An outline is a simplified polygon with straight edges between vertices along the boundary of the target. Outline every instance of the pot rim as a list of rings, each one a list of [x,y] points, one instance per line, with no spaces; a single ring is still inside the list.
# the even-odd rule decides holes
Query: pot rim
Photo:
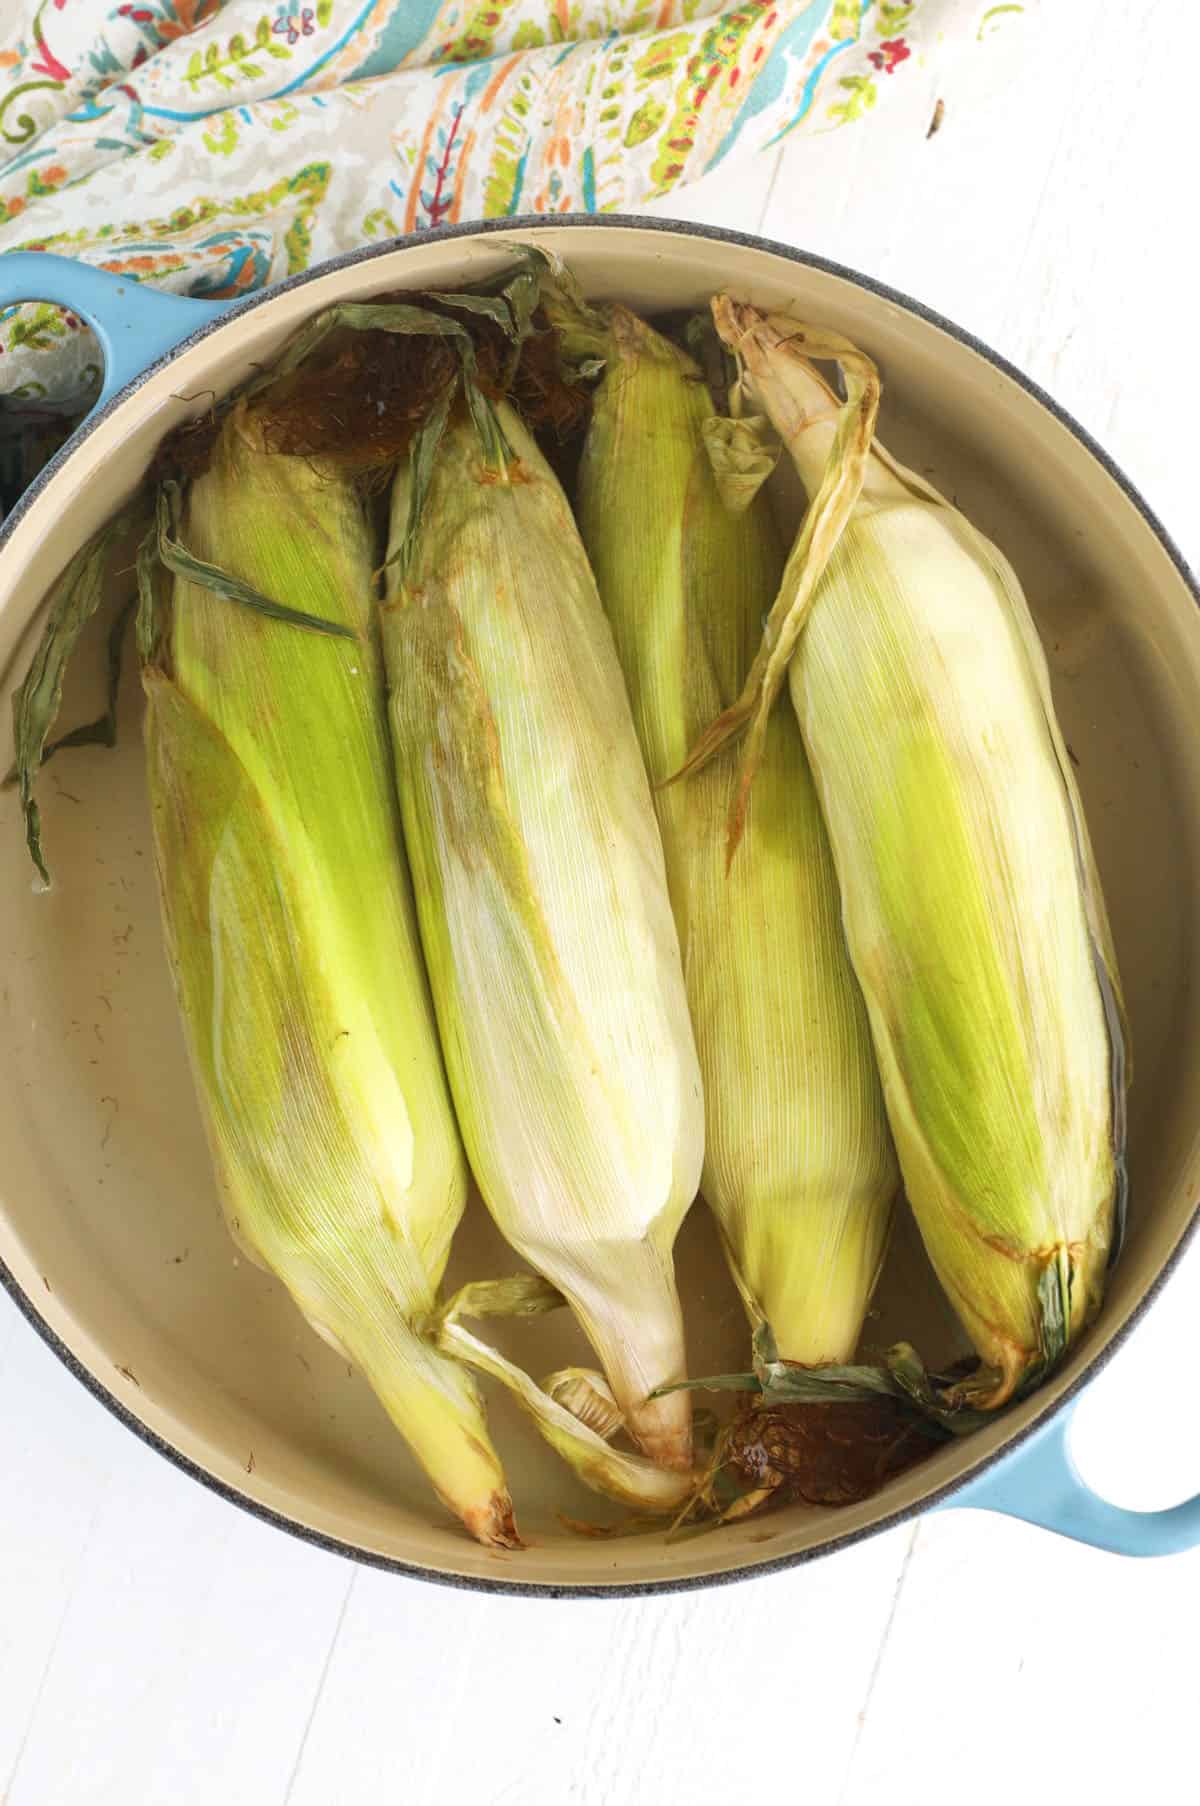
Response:
[[[1178,1267],[1200,1226],[1199,1198],[1175,1244],[1125,1320],[1086,1361],[1067,1387],[963,1474],[877,1520],[804,1549],[706,1574],[604,1584],[495,1579],[430,1568],[364,1548],[317,1530],[254,1499],[217,1477],[144,1423],[84,1365],[44,1318],[1,1258],[0,1285],[50,1350],[101,1405],[139,1440],[224,1501],[319,1550],[348,1558],[360,1565],[433,1584],[482,1593],[545,1598],[623,1599],[707,1589],[765,1576],[835,1554],[951,1501],[955,1493],[979,1480],[1066,1411],[1124,1343]],[[419,245],[494,234],[520,234],[565,228],[632,229],[743,246],[839,278],[898,307],[951,337],[1002,373],[1063,427],[1116,484],[1162,547],[1198,609],[1200,585],[1164,524],[1130,479],[1092,435],[1040,385],[981,339],[908,294],[835,260],[755,234],[682,220],[614,213],[557,215],[526,214],[421,230],[332,257],[229,306],[222,307],[88,415],[20,497],[0,527],[0,556],[20,519],[87,438],[151,378],[216,330],[312,281]]]

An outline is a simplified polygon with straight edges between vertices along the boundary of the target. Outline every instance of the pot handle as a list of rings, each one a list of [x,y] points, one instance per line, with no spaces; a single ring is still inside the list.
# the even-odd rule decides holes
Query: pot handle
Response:
[[[49,301],[64,307],[86,320],[100,341],[104,362],[104,382],[93,412],[189,335],[233,304],[226,302],[206,302],[166,293],[72,259],[42,252],[10,252],[0,256],[0,308],[27,301]]]
[[[1078,1471],[1070,1453],[1069,1436],[1073,1407],[1061,1411],[977,1479],[970,1481],[933,1509],[983,1509],[1014,1517],[1093,1547],[1126,1556],[1145,1557],[1181,1553],[1200,1544],[1200,1496],[1157,1512],[1133,1510],[1115,1505],[1091,1490]]]

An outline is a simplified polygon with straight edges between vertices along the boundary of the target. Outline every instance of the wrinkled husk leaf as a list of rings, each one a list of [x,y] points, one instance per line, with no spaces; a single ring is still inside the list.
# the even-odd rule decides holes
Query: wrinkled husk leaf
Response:
[[[596,1350],[635,1440],[651,1458],[686,1470],[690,1461],[689,1409],[675,1400],[646,1403],[653,1388],[685,1374],[682,1320],[671,1261],[676,1230],[697,1189],[704,1137],[700,1082],[654,814],[612,640],[570,510],[557,481],[512,409],[502,404],[487,436],[459,409],[447,421],[419,519],[414,522],[408,469],[398,475],[392,499],[392,552],[407,543],[405,560],[389,565],[384,627],[398,782],[427,963],[459,1122],[482,1194],[509,1243],[565,1294]]]
[[[117,693],[120,681],[123,643],[133,599],[132,584],[127,602],[118,611],[108,635],[106,709],[98,719],[69,731],[51,743],[50,735],[60,709],[65,675],[83,632],[104,601],[114,550],[122,541],[144,530],[146,508],[135,502],[91,538],[69,562],[51,594],[45,627],[25,676],[13,697],[14,762],[5,782],[16,785],[23,818],[27,848],[43,888],[52,882],[41,839],[41,818],[35,792],[39,769],[60,749],[88,744],[115,745]]]
[[[937,1274],[981,1358],[982,1370],[958,1396],[991,1408],[1038,1383],[1096,1314],[1124,1204],[1125,1035],[1113,949],[1077,786],[1055,716],[1044,655],[1016,576],[999,552],[923,480],[897,464],[872,438],[879,380],[868,360],[797,324],[718,297],[714,318],[814,498],[743,695],[699,748],[701,759],[749,723],[742,778],[754,776],[773,695],[786,675],[816,780],[840,880],[847,940],[866,1003],[906,1189]],[[841,360],[849,399],[831,420],[831,393],[808,360],[832,353]]]
[[[445,1502],[483,1543],[519,1547],[504,1479],[470,1376],[423,1341],[417,1324],[430,1312],[465,1197],[467,1175],[444,1078],[403,863],[386,736],[381,670],[373,623],[372,540],[353,488],[304,459],[265,455],[252,413],[239,407],[227,418],[207,473],[190,488],[166,595],[144,597],[143,645],[159,649],[144,671],[148,772],[168,949],[230,1227],[249,1255],[282,1279],[315,1330],[361,1368]],[[282,599],[344,638],[263,614],[253,597]]]
[[[720,499],[729,512],[740,513],[748,510],[778,462],[781,447],[764,416],[752,416],[736,419],[711,412],[700,427]]]
[[[624,1417],[603,1376],[573,1368],[553,1375],[539,1387],[524,1370],[466,1327],[463,1318],[531,1316],[563,1306],[566,1298],[544,1280],[521,1278],[509,1281],[477,1282],[463,1288],[434,1315],[429,1332],[440,1351],[504,1384],[534,1423],[543,1437],[586,1487],[652,1518],[675,1514],[690,1498],[695,1481],[686,1469],[662,1466],[642,1456],[612,1447],[608,1439],[624,1426]]]

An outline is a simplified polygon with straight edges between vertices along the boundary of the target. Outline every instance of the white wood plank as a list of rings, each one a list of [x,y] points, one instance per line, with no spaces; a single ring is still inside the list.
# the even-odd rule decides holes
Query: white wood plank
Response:
[[[819,1731],[803,1748],[806,1797],[832,1800],[840,1783],[911,1531],[900,1530],[812,1566],[702,1595],[568,1605],[431,1592],[364,1571],[357,1582],[286,1806],[349,1806],[384,1797],[402,1771],[407,1800],[418,1803],[481,1797],[492,1806],[608,1806],[644,1800],[659,1806],[712,1806],[746,1797],[747,1781],[776,1735],[786,1749],[797,1712]]]
[[[0,1296],[0,1401],[3,1411],[3,1484],[0,1488],[0,1798],[5,1799],[36,1708],[62,1625],[91,1547],[97,1521],[109,1496],[114,1468],[128,1458],[123,1435],[34,1335],[5,1294]]]
[[[1192,480],[1182,441],[1200,393],[1200,376],[1171,350],[1189,337],[1200,251],[1181,224],[1195,148],[1190,110],[1174,102],[1180,49],[1180,9],[1170,4],[1147,8],[1116,0],[1089,13],[1085,30],[1076,8],[1042,5],[1003,18],[982,44],[935,48],[896,91],[870,127],[819,132],[786,147],[764,217],[763,231],[890,282],[976,333],[1042,383],[1106,445],[1197,559]],[[932,140],[925,136],[937,98],[946,105],[941,128]]]
[[[893,283],[988,338],[996,331],[1061,141],[1070,134],[1069,104],[1081,53],[1078,26],[1068,7],[1030,8],[1005,20],[982,44],[932,45],[915,69],[905,63],[886,83],[887,102],[864,130],[860,125],[816,131],[787,144],[764,220],[764,231]],[[937,99],[944,103],[943,123],[934,138],[927,137]]]
[[[962,1511],[924,1522],[840,1806],[923,1806],[968,1795],[973,1806],[999,1806],[1010,1801],[1177,1799],[1191,1736],[1196,1690],[1193,1626],[1200,1603],[1200,1551],[1159,1563],[1124,1561],[986,1514]]]

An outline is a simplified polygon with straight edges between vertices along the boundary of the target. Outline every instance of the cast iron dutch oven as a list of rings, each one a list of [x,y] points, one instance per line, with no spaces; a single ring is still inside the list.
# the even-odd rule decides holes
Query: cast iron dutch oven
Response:
[[[1125,1554],[1167,1553],[1200,1542],[1200,1498],[1165,1512],[1135,1514],[1101,1501],[1077,1476],[1066,1445],[1073,1399],[1152,1299],[1192,1230],[1200,1187],[1200,998],[1194,930],[1200,847],[1200,629],[1196,589],[1161,526],[1101,450],[1013,368],[943,320],[875,283],[790,249],[727,232],[612,218],[514,221],[426,234],[342,258],[230,307],[166,296],[52,256],[13,253],[0,260],[0,305],[37,298],[66,305],[97,330],[107,363],[99,405],[22,499],[0,533],[0,661],[10,690],[25,668],[45,595],[72,554],[137,486],[160,439],[268,361],[301,322],[331,303],[409,287],[450,288],[501,268],[513,241],[534,239],[564,256],[590,293],[652,311],[703,304],[716,288],[835,327],[873,353],[885,374],[884,441],[953,496],[1016,564],[1049,652],[1059,713],[1074,753],[1113,922],[1133,1034],[1130,1233],[1100,1318],[1050,1385],[979,1433],[946,1446],[868,1502],[834,1511],[797,1507],[680,1542],[645,1534],[598,1542],[563,1530],[557,1513],[588,1519],[595,1507],[501,1397],[491,1411],[530,1548],[518,1555],[478,1549],[442,1511],[363,1382],[309,1332],[280,1286],[239,1258],[223,1226],[161,944],[140,744],[136,677],[126,682],[117,750],[68,755],[43,785],[45,832],[58,880],[51,894],[33,893],[11,790],[0,806],[0,1053],[6,1080],[0,1100],[0,1278],[36,1329],[124,1424],[224,1497],[313,1542],[404,1573],[496,1590],[618,1594],[715,1583],[808,1559],[935,1506],[983,1505]],[[740,1370],[747,1332],[703,1206],[695,1208],[678,1244],[693,1372]],[[907,1223],[902,1220],[871,1332],[875,1342],[903,1334],[939,1360],[958,1350],[957,1334]],[[459,1230],[450,1278],[504,1274],[512,1262],[477,1202]],[[570,1327],[551,1316],[509,1344],[536,1374],[571,1358]]]

